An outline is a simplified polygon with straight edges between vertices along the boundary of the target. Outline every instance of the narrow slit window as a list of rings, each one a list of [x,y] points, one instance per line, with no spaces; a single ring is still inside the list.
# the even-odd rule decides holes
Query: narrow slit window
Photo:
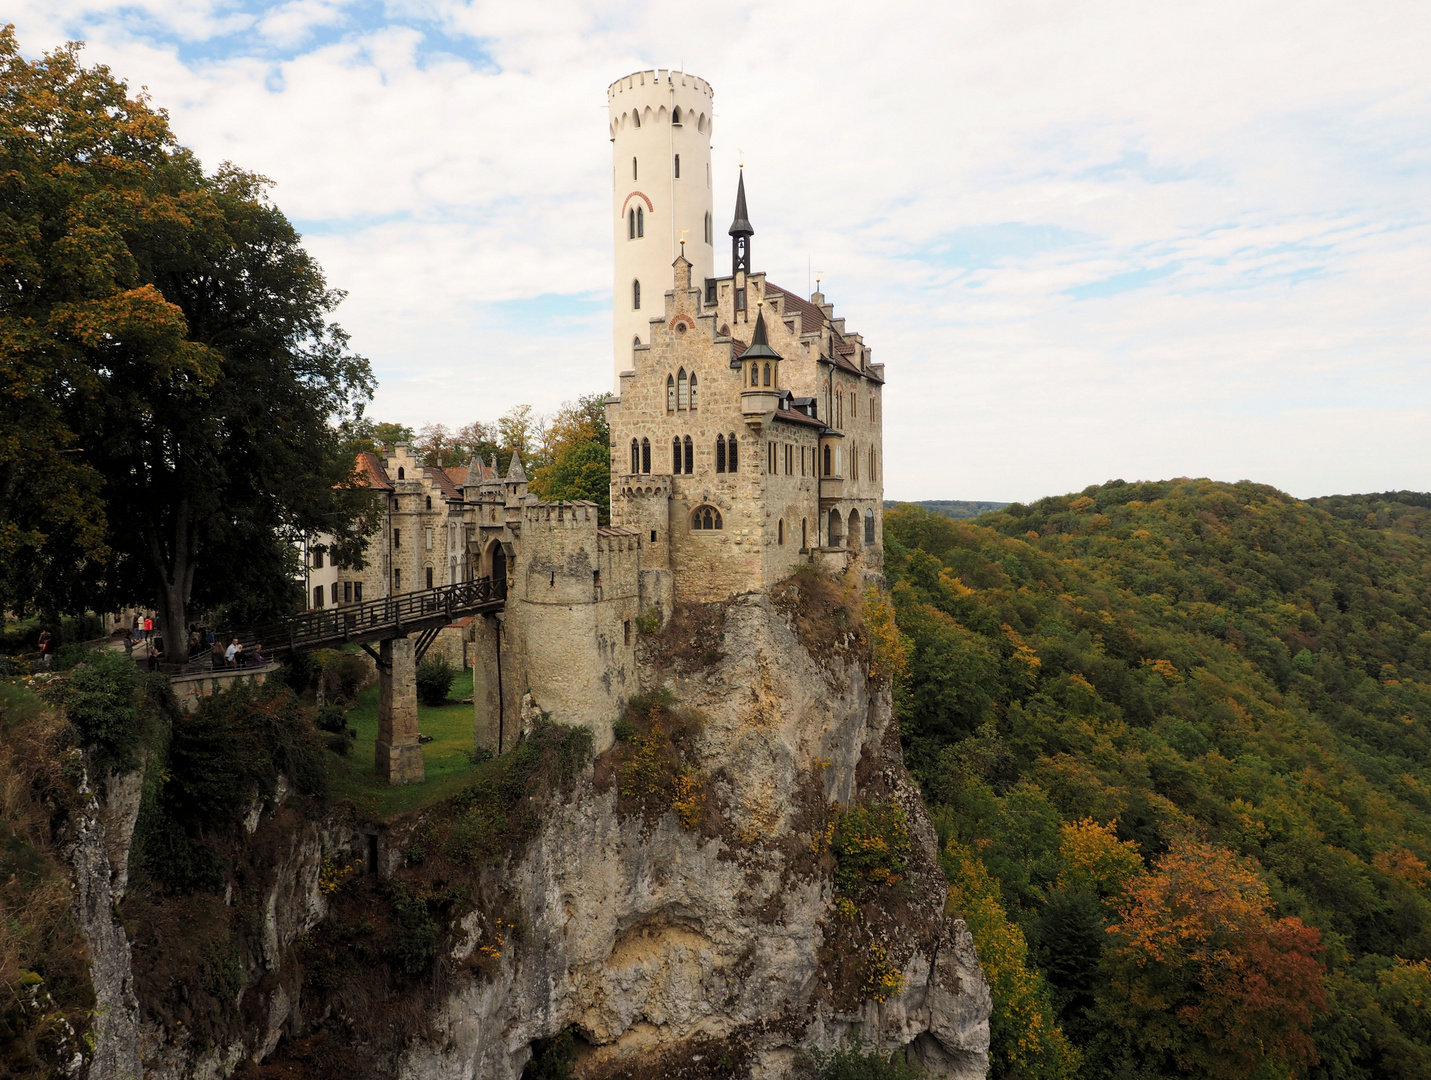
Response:
[[[628,240],[634,240],[636,235],[635,229],[636,213],[633,207],[628,213]]]
[[[693,443],[690,436],[685,436],[683,441],[684,453],[684,470],[687,475],[693,474]]]
[[[641,442],[641,472],[648,475],[651,471],[651,451],[649,439],[643,438]]]
[[[718,473],[725,473],[726,469],[726,441],[724,435],[722,434],[717,436],[716,445],[716,462],[715,471]]]
[[[738,460],[738,448],[737,439],[735,433],[731,433],[728,437],[727,444],[727,471],[731,473],[737,472]]]
[[[644,208],[639,206],[636,209],[636,235],[638,239],[644,237]]]
[[[640,463],[639,441],[633,438],[631,442],[631,471],[633,474],[641,471],[639,467]]]
[[[641,288],[639,280],[634,280],[632,288],[632,304],[633,310],[639,310],[641,307]]]
[[[632,162],[633,181],[638,179],[638,159],[633,155]]]
[[[682,470],[682,451],[680,437],[673,437],[672,445],[673,453],[673,474],[681,474]]]
[[[680,171],[680,155],[677,153],[674,157],[674,178],[679,179],[681,174]]]

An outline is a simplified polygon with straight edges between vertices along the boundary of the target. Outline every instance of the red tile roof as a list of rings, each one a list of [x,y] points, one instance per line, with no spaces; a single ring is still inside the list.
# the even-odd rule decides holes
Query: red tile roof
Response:
[[[828,425],[822,420],[817,419],[797,410],[785,410],[777,409],[774,414],[775,419],[809,427],[823,429]]]
[[[444,471],[450,478],[454,485],[460,487],[466,483],[468,471],[468,467],[464,466],[452,466],[444,468]]]
[[[797,312],[801,315],[802,332],[807,333],[819,332],[825,321],[824,314],[818,307],[796,294],[767,281],[765,285],[766,294],[772,293],[783,297],[783,311],[787,313]]]
[[[461,493],[457,486],[451,478],[445,469],[438,467],[423,467],[427,478],[435,483],[446,497],[450,499],[461,499]]]
[[[360,481],[371,487],[384,490],[393,490],[393,486],[384,469],[381,459],[375,453],[366,451],[358,454],[355,464]]]

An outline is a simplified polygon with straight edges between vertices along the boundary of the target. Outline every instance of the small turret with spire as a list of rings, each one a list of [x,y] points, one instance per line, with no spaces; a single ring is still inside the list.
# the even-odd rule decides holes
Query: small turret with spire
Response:
[[[742,167],[739,176],[734,218],[728,234],[732,237],[732,271],[734,295],[734,310],[736,319],[748,320],[747,301],[747,277],[750,272],[750,239],[754,231],[748,217]]]

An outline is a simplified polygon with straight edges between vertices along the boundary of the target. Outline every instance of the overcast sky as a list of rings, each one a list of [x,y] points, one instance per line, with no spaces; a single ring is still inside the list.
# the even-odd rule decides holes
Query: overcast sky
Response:
[[[579,394],[609,387],[611,245],[606,85],[642,67],[683,67],[714,85],[716,218],[729,219],[738,152],[745,160],[756,269],[803,293],[809,267],[824,271],[824,291],[886,366],[886,493],[890,498],[1031,499],[1108,480],[1197,476],[1270,483],[1299,496],[1431,486],[1431,3],[1339,2],[819,3],[626,3],[295,0],[274,5],[216,0],[11,0],[5,7],[29,56],[72,38],[171,113],[176,135],[211,168],[227,159],[275,180],[274,195],[347,299],[337,315],[381,380],[370,415],[414,425],[493,418],[520,401],[546,412]]]

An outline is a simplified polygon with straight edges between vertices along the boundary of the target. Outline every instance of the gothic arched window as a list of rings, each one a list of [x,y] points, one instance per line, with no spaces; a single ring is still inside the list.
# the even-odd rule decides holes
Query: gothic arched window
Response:
[[[673,437],[672,445],[673,453],[673,474],[679,474],[682,472],[682,451],[680,437]]]
[[[722,434],[717,436],[716,445],[716,473],[724,473],[726,470],[726,441],[724,435]]]
[[[685,436],[683,444],[684,446],[684,461],[685,465],[684,470],[687,475],[693,474],[693,443],[690,436]]]
[[[634,438],[631,441],[631,472],[634,474],[640,472],[640,450],[638,440]]]
[[[682,115],[679,107],[673,108],[672,119],[672,124],[675,126],[682,126]]]
[[[704,216],[704,241],[710,245],[713,241],[712,214],[708,211]]]
[[[864,538],[866,546],[875,544],[875,516],[872,509],[867,508],[864,517]]]
[[[693,371],[690,376],[689,385],[689,406],[692,410],[696,409],[698,404],[697,397],[697,376]]]
[[[632,288],[632,304],[633,310],[639,310],[641,307],[641,288],[639,280],[634,280]]]
[[[430,511],[432,508],[432,500],[430,495],[425,498],[425,509]]]
[[[638,166],[637,159],[634,155],[632,161],[633,177],[633,181],[638,180]]]
[[[628,213],[628,240],[634,240],[636,235],[635,229],[636,227],[636,212],[633,207]]]
[[[688,377],[683,367],[677,372],[677,407],[683,410],[689,408],[689,388]]]
[[[832,476],[831,465],[831,447],[827,444],[823,449],[823,475],[828,476]]]
[[[727,472],[734,473],[738,471],[738,448],[737,439],[735,433],[731,433],[728,437],[727,444]]]
[[[644,237],[644,208],[639,205],[636,209],[636,235],[638,239]]]
[[[651,451],[649,439],[643,438],[641,441],[641,472],[648,475],[651,471]]]
[[[692,515],[691,524],[693,530],[723,530],[723,521],[719,510],[707,505],[696,508]]]
[[[771,386],[771,365],[767,362],[764,366],[763,384],[767,387]]]
[[[674,376],[668,374],[667,387],[667,407],[668,411],[674,411],[676,408],[676,385]]]
[[[405,470],[403,467],[399,467],[398,472],[398,479],[401,480],[405,478]]]

